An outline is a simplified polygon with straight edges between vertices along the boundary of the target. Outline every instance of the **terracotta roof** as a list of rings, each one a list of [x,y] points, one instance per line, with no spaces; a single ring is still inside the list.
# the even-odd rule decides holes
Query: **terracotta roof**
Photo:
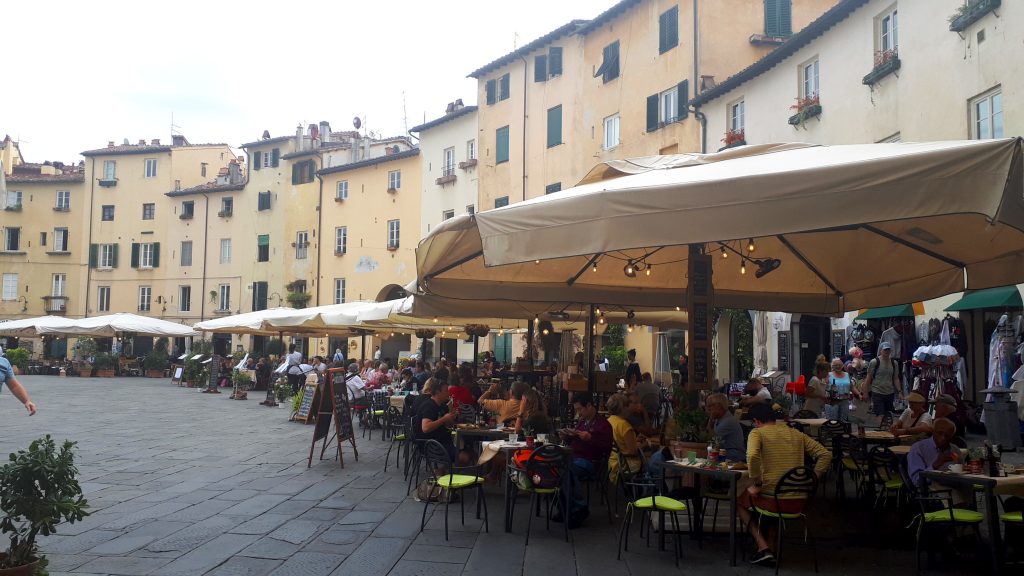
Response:
[[[430,121],[418,126],[411,128],[409,132],[415,132],[420,133],[447,122],[477,111],[478,107],[476,106],[465,106],[460,109],[436,119]]]
[[[77,173],[54,175],[30,174],[16,174],[6,177],[7,183],[25,183],[48,182],[66,182],[71,183],[80,182],[84,182],[84,173]]]
[[[243,148],[257,147],[269,144],[272,144],[284,142],[294,139],[294,135],[289,135],[287,136],[283,136],[262,140],[241,144],[240,147]]]
[[[313,155],[319,152],[349,148],[351,146],[351,142],[332,142],[324,144],[317,148],[306,149],[281,155],[281,159],[289,159],[296,158],[308,155]]]
[[[770,70],[844,20],[860,7],[868,2],[868,0],[843,0],[837,4],[768,54],[748,67],[713,87],[697,95],[691,102],[694,106],[700,106],[728,93],[745,83]]]
[[[584,35],[596,29],[620,15],[633,6],[640,3],[642,0],[622,0],[607,10],[591,20],[579,29],[577,33]]]
[[[467,77],[474,78],[478,78],[536,50],[559,39],[564,36],[575,33],[589,21],[586,20],[572,20],[572,21],[533,41],[512,52],[505,55],[470,73]]]
[[[413,148],[413,149],[388,155],[381,156],[358,162],[345,164],[319,170],[318,174],[323,175],[358,169],[388,162],[417,156],[420,152],[419,148]]]
[[[246,183],[228,184],[217,184],[215,181],[189,188],[168,192],[164,194],[169,197],[176,197],[209,193],[222,192],[239,191],[244,189]]]
[[[174,149],[197,148],[222,146],[231,148],[227,143],[202,143],[200,144],[189,144],[182,146],[160,145],[121,145],[85,151],[80,154],[87,157],[93,156],[120,155],[158,153],[169,152]]]

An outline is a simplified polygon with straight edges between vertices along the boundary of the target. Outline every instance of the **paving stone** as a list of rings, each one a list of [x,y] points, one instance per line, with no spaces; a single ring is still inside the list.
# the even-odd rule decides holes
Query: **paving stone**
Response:
[[[369,576],[386,576],[402,556],[409,543],[405,540],[389,538],[367,538],[352,554],[348,556],[336,570],[332,572],[332,576],[348,576],[352,575]]]
[[[189,526],[187,523],[156,520],[126,534],[102,544],[88,551],[89,554],[102,555],[123,555],[138,549],[156,540]]]
[[[443,530],[435,530],[427,528],[422,531],[414,540],[414,545],[439,546],[443,546],[465,548],[474,548],[478,535],[477,533],[457,532],[450,532],[447,541]]]
[[[509,534],[502,532],[493,532],[478,535],[474,547],[462,573],[466,576],[521,576],[522,570],[525,547],[525,539],[522,534]],[[596,574],[603,574],[597,570]]]
[[[251,544],[258,537],[250,535],[223,534],[163,566],[157,570],[152,572],[155,576],[192,576],[203,573],[214,568]]]
[[[273,514],[268,512],[250,520],[232,529],[231,533],[248,534],[257,534],[261,535],[269,533],[291,519],[289,515]]]
[[[261,490],[249,489],[235,489],[223,493],[215,497],[216,499],[225,500],[229,500],[238,502],[250,499],[261,494]]]
[[[459,576],[462,572],[463,568],[461,564],[439,563],[422,561],[408,560],[403,559],[399,561],[389,573],[389,576]]]
[[[52,544],[48,544],[41,549],[46,553],[67,554],[79,554],[100,544],[113,539],[121,535],[120,531],[93,529]]]
[[[88,562],[96,558],[95,556],[74,554],[47,554],[48,565],[47,569],[52,572],[71,571]]]
[[[107,529],[122,529],[158,518],[165,517],[190,506],[186,503],[172,501],[156,504],[138,512],[124,514],[100,527]]]
[[[421,515],[417,514],[399,514],[395,513],[390,515],[381,522],[373,532],[373,536],[380,537],[389,537],[409,539],[414,539],[420,530]]]
[[[206,576],[265,576],[269,574],[276,568],[282,564],[282,560],[277,560],[257,558],[253,558],[241,556],[234,556],[226,562],[222,564],[212,571],[208,572]]]
[[[322,524],[316,521],[302,520],[291,520],[278,528],[269,534],[270,537],[295,544],[301,544],[307,541],[321,529]]]
[[[319,521],[327,523],[332,523],[349,512],[345,510],[328,508],[314,507],[301,514],[297,519]]]
[[[263,537],[258,540],[240,552],[239,555],[249,557],[275,559],[286,559],[300,550],[303,546],[268,537]]]
[[[170,562],[165,559],[107,556],[95,559],[79,567],[75,572],[88,572],[92,573],[134,576],[148,574]]]
[[[312,485],[295,495],[295,499],[308,500],[322,500],[330,496],[343,487],[346,483],[328,479],[325,479]]]
[[[373,511],[352,511],[347,514],[336,522],[340,525],[347,525],[371,523],[377,523],[383,521],[387,516],[387,514],[383,512]]]
[[[147,546],[147,550],[155,552],[176,551],[188,551],[228,531],[235,526],[241,523],[242,518],[223,516],[216,516],[194,524],[167,537],[159,540]]]
[[[218,500],[212,499],[187,507],[164,517],[169,520],[192,522],[197,522],[214,516],[235,505],[234,501]]]
[[[320,502],[312,500],[303,500],[289,499],[268,510],[268,513],[287,515],[294,517],[298,516],[317,505]]]
[[[244,500],[222,512],[227,515],[250,516],[257,516],[268,511],[287,499],[287,495],[269,494],[262,494]]]
[[[272,572],[270,576],[327,576],[344,560],[344,556],[329,554],[303,551],[297,553],[284,562],[281,566]]]
[[[437,562],[458,564],[462,565],[468,561],[471,551],[469,548],[462,548],[451,546],[412,544],[402,557],[403,561],[409,560],[429,562]]]

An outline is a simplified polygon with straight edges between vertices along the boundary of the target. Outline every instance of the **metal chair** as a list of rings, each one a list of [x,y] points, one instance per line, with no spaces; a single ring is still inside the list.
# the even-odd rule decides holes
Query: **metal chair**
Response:
[[[816,419],[820,417],[819,415],[812,411],[804,409],[797,411],[793,418],[798,419]]]
[[[682,501],[662,495],[664,487],[664,478],[653,476],[643,471],[624,481],[623,488],[628,496],[625,514],[619,533],[619,542],[617,559],[621,560],[622,550],[628,551],[629,529],[636,511],[640,511],[640,537],[644,538],[644,528],[647,527],[647,545],[650,545],[650,535],[653,528],[651,524],[653,514],[657,512],[659,519],[659,531],[663,535],[666,529],[665,514],[669,515],[674,535],[673,543],[675,564],[679,567],[679,560],[682,556],[681,531],[678,514],[688,511],[687,505]]]
[[[571,452],[561,447],[551,444],[547,444],[533,450],[524,468],[518,468],[513,458],[508,463],[511,472],[515,472],[520,477],[525,476],[526,481],[520,482],[509,479],[512,484],[511,508],[509,513],[514,515],[515,505],[515,497],[520,490],[530,493],[528,521],[525,542],[528,546],[532,523],[532,518],[539,509],[542,500],[546,502],[546,528],[550,529],[551,510],[556,505],[561,507],[565,541],[569,542],[569,531],[571,500],[571,486],[570,477],[572,461]],[[540,487],[533,485],[533,479],[546,476],[550,478],[551,474],[557,475],[560,484],[554,487]]]
[[[396,454],[396,468],[402,453],[402,448],[408,439],[407,430],[409,422],[403,419],[401,412],[394,406],[388,408],[387,419],[387,431],[391,440],[385,458],[384,472],[386,472],[391,452],[397,442],[398,448]]]
[[[447,542],[449,535],[448,510],[453,494],[461,494],[468,489],[476,488],[477,496],[477,504],[476,519],[480,518],[481,506],[483,510],[485,526],[485,531],[489,532],[489,524],[485,498],[483,492],[484,478],[478,475],[478,466],[457,467],[452,463],[445,448],[436,440],[425,440],[422,445],[421,452],[429,470],[430,477],[437,486],[448,492],[448,496],[439,495],[438,501],[434,502],[435,506],[443,499],[445,507],[445,538]],[[421,533],[425,526],[426,520],[426,513],[431,502],[428,498],[424,503],[424,507],[421,519]],[[460,496],[461,522],[465,525],[465,498]],[[472,472],[469,474],[459,474],[458,471]]]
[[[758,520],[759,526],[762,518],[772,518],[778,520],[777,540],[775,553],[776,559],[776,574],[778,574],[781,558],[782,543],[787,520],[803,522],[804,542],[810,545],[816,574],[818,570],[818,563],[815,543],[808,528],[807,506],[813,498],[817,490],[818,480],[813,468],[805,465],[788,470],[777,482],[772,496],[775,502],[775,510],[767,510],[755,505],[754,510],[759,516]],[[781,502],[793,499],[801,499],[805,502],[800,512],[782,512]]]
[[[836,496],[845,500],[845,483],[844,478],[847,473],[855,484],[855,494],[858,499],[863,495],[868,472],[868,459],[864,444],[860,438],[845,433],[838,436],[833,437],[834,446],[833,451],[839,461],[839,465],[836,486]]]
[[[883,504],[888,500],[889,494],[894,491],[898,505],[903,492],[904,483],[899,471],[899,460],[896,456],[888,447],[879,445],[872,448],[868,453],[868,480],[876,495],[874,504],[876,508],[881,500]]]

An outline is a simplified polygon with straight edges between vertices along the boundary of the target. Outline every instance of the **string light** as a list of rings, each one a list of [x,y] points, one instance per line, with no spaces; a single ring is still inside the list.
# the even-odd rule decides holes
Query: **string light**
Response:
[[[723,245],[721,248],[721,257],[724,259],[728,258],[728,253]]]
[[[596,273],[598,270],[597,262],[595,261],[593,264],[592,271]]]
[[[677,311],[681,311],[681,307],[680,306],[676,306],[675,309]]]
[[[534,322],[535,324],[539,325],[540,320],[539,319],[539,315],[535,315]]]
[[[746,274],[745,260],[744,262],[741,262],[741,266],[740,270],[741,274]]]
[[[504,329],[500,329],[498,335],[500,336],[498,337],[503,337],[505,333]]]
[[[535,260],[535,265],[539,265],[540,264],[540,260]]]
[[[546,327],[542,332],[544,336],[545,336],[549,335],[549,331]]]
[[[636,278],[636,270],[633,261],[629,260],[624,268],[624,273],[626,277],[632,278]]]
[[[652,265],[647,265],[645,272],[646,276],[651,276]]]
[[[756,248],[756,247],[752,238],[748,240],[748,247],[747,245],[748,252],[754,252]]]
[[[433,323],[438,323],[438,318],[435,316],[433,319]]]
[[[602,311],[601,311],[600,307],[596,307],[595,309],[595,313],[598,315],[603,315]]]
[[[598,319],[598,323],[603,325],[605,322],[604,318],[603,316]]]
[[[629,324],[627,328],[628,332],[631,333],[633,332],[634,326],[631,324]]]

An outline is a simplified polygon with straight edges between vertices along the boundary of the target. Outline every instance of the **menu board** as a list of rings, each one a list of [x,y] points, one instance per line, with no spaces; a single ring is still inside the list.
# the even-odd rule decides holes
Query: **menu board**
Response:
[[[832,358],[842,358],[845,354],[845,330],[833,330],[831,336],[832,336],[831,343]]]
[[[689,281],[689,288],[694,296],[701,297],[706,297],[709,292],[709,272],[711,263],[709,259],[699,259],[694,261],[690,274]]]
[[[303,395],[302,395],[299,407],[293,418],[297,421],[306,422],[309,421],[310,411],[314,404],[314,400],[316,397],[318,388],[317,384],[305,384],[303,388]]]
[[[354,439],[353,426],[351,415],[350,407],[347,395],[347,387],[343,385],[335,386],[333,404],[333,408],[337,438],[339,443],[344,440]]]
[[[708,355],[709,349],[702,347],[694,349],[690,360],[693,366],[694,374],[693,383],[699,385],[708,383],[709,379],[709,359]]]
[[[790,362],[790,354],[791,350],[790,341],[790,331],[779,331],[777,337],[777,346],[778,352],[779,370],[785,371],[789,370]]]
[[[691,325],[693,332],[693,339],[702,342],[709,340],[708,327],[708,305],[705,303],[699,303],[695,302],[693,305],[693,313]]]

